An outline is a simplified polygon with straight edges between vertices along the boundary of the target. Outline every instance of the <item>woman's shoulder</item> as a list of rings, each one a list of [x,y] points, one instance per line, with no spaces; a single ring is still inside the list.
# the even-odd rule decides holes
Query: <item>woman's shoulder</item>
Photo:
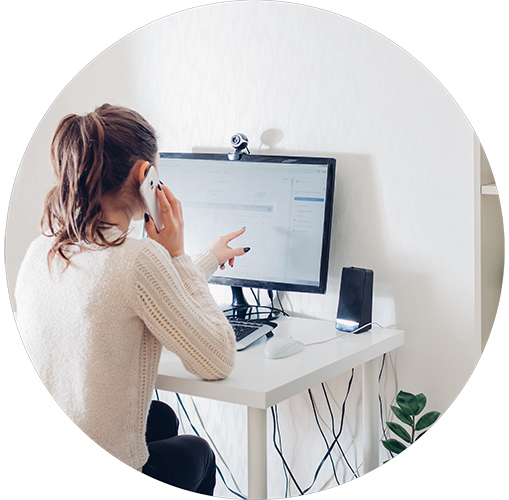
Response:
[[[51,248],[54,238],[45,234],[41,234],[33,240],[30,244],[28,248],[28,251],[36,252],[41,249],[44,250],[47,248]]]
[[[138,265],[148,261],[166,264],[171,262],[171,258],[167,250],[160,244],[154,240],[149,238],[136,238],[128,237],[121,246],[128,260],[133,264]]]
[[[42,255],[46,258],[53,244],[53,238],[43,234],[41,234],[33,240],[29,245],[27,249],[24,257],[23,262],[26,263],[34,259],[38,261]]]

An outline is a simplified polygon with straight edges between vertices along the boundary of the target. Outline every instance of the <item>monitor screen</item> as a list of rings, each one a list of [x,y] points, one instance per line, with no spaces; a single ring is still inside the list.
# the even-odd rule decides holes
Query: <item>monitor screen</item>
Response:
[[[182,203],[184,218],[184,240],[186,253],[191,255],[204,249],[216,238],[246,226],[246,233],[231,242],[232,247],[250,247],[250,252],[236,259],[233,268],[218,269],[208,282],[235,286],[315,293],[325,293],[326,288],[330,243],[335,165],[335,158],[325,158],[252,155],[245,154],[238,160],[229,160],[227,154],[161,153],[158,166],[160,178]]]

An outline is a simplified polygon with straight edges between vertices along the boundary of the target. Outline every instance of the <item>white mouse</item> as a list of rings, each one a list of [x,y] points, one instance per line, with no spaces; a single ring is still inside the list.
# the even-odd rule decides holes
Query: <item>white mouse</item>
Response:
[[[267,358],[278,359],[287,357],[291,356],[300,352],[304,349],[304,344],[290,337],[279,336],[275,336],[268,340],[265,346],[265,354]]]

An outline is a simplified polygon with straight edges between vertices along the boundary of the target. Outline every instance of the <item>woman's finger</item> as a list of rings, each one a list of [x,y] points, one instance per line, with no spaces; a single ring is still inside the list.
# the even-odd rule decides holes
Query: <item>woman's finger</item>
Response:
[[[159,186],[156,190],[159,202],[160,202],[162,215],[163,216],[164,226],[174,230],[179,227],[183,227],[184,221],[183,223],[182,207],[180,202],[166,186],[157,185]]]
[[[147,234],[150,238],[155,239],[155,238],[158,233],[154,222],[150,216],[148,216],[150,215],[146,213],[144,214],[145,222],[145,229]]]
[[[224,239],[228,242],[229,242],[243,234],[246,230],[246,227],[244,227],[240,229],[228,234],[224,236]]]
[[[156,195],[161,207],[161,211],[165,214],[172,214],[172,208],[170,203],[166,195],[161,186],[162,185],[158,185],[156,189]]]
[[[249,247],[238,247],[240,248],[232,249],[231,252],[230,252],[233,257],[238,256],[244,255],[245,253],[249,252],[251,248]]]
[[[230,249],[228,246],[230,257],[228,260],[230,267],[233,267],[234,261],[236,256],[240,256],[250,251],[250,247],[241,247],[234,249]]]
[[[182,219],[182,207],[180,202],[173,193],[168,187],[164,185],[159,185],[161,186],[161,190],[165,197],[168,203],[171,208],[173,215],[179,219]]]

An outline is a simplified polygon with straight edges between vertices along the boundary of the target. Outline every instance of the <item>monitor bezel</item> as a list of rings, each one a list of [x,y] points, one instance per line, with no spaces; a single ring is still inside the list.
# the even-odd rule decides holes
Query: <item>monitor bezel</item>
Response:
[[[235,278],[212,276],[208,282],[212,284],[225,285],[235,287],[241,287],[294,292],[325,294],[327,289],[327,285],[331,242],[335,179],[336,159],[331,157],[301,156],[242,154],[239,159],[231,160],[228,154],[214,153],[192,153],[170,152],[159,152],[160,158],[177,159],[194,159],[216,161],[231,161],[243,163],[283,163],[300,165],[327,165],[327,180],[324,215],[324,222],[319,280],[318,285],[310,285]]]

